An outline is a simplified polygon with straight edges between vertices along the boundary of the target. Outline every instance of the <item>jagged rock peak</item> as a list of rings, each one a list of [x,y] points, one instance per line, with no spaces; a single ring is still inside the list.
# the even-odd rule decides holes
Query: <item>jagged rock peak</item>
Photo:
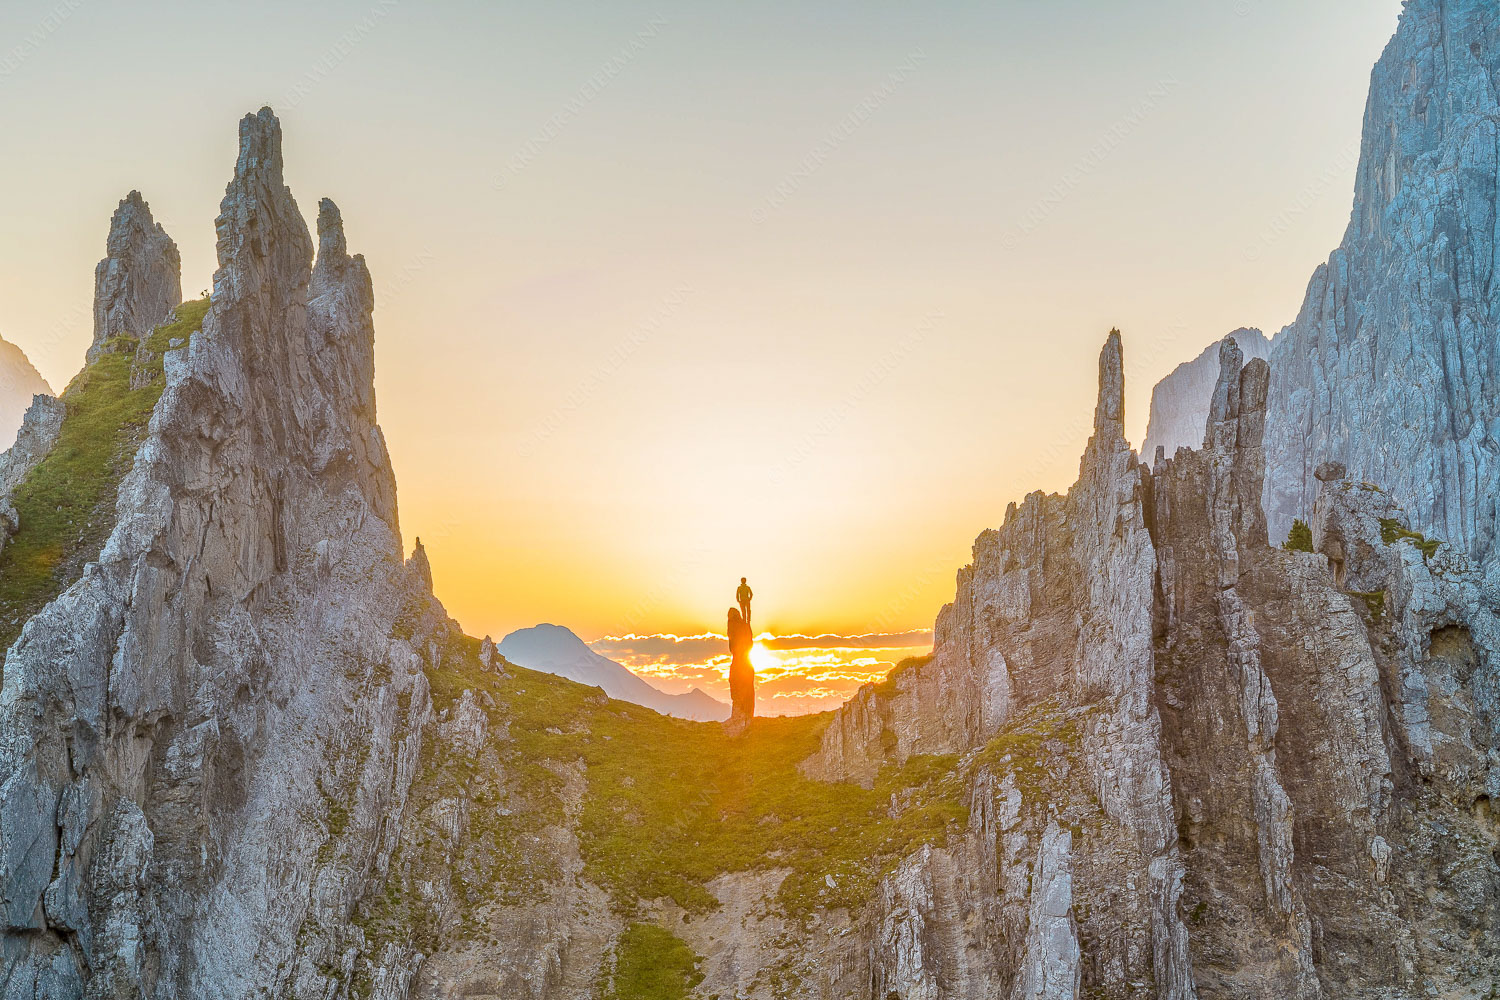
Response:
[[[341,262],[348,258],[347,244],[341,212],[336,204],[330,198],[322,198],[319,204],[319,212],[317,220],[317,230],[319,239],[318,252],[318,261]]]
[[[1154,456],[1159,448],[1164,458],[1171,458],[1180,447],[1197,448],[1201,446],[1204,422],[1220,370],[1221,340],[1207,346],[1194,360],[1182,363],[1155,385],[1151,396],[1148,430],[1141,449],[1141,456]],[[1241,328],[1230,334],[1245,360],[1269,357],[1271,343],[1258,328]]]
[[[433,578],[430,563],[424,547],[419,537],[415,541],[413,552],[406,564],[408,570],[416,574],[425,586],[427,592],[431,593],[433,589]]]
[[[1112,329],[1101,352],[1099,363],[1099,388],[1095,419],[1095,432],[1123,438],[1124,406],[1124,383],[1122,339],[1119,329]]]
[[[1119,329],[1111,329],[1099,356],[1099,381],[1093,433],[1080,462],[1080,482],[1101,478],[1114,479],[1123,473],[1129,462],[1130,446],[1125,436],[1124,421],[1124,372],[1122,338]]]
[[[122,334],[143,336],[168,319],[181,302],[180,250],[155,219],[140,192],[133,190],[120,203],[112,218],[104,257],[96,267],[93,340],[88,352],[89,361],[98,356],[107,341]]]
[[[1246,362],[1233,337],[1223,340],[1220,351],[1220,373],[1212,395],[1204,442],[1205,449],[1211,451],[1248,452],[1262,449],[1270,381],[1270,366],[1264,358],[1252,358]]]
[[[216,226],[218,237],[217,253],[221,269],[248,250],[256,258],[276,257],[271,264],[285,275],[298,268],[310,268],[312,255],[311,237],[283,176],[282,133],[280,123],[270,108],[264,108],[257,114],[247,115],[240,121],[238,153],[234,175],[227,187]],[[222,290],[215,286],[216,299]]]
[[[1204,449],[1213,449],[1233,446],[1233,438],[1223,441],[1223,435],[1226,430],[1233,433],[1240,408],[1239,390],[1240,374],[1244,366],[1244,357],[1233,336],[1221,340],[1219,354],[1219,374],[1210,400],[1209,413],[1204,435]]]
[[[241,120],[239,133],[240,145],[236,169],[236,179],[257,174],[280,181],[283,174],[282,137],[280,122],[270,107],[263,107],[257,114],[248,114]]]
[[[1243,441],[1241,433],[1241,417],[1259,414],[1253,422],[1258,432],[1265,427],[1266,395],[1271,379],[1271,368],[1264,358],[1251,358],[1250,363],[1245,363],[1245,357],[1234,337],[1225,337],[1220,344],[1220,373],[1209,401],[1208,425],[1203,430],[1203,446],[1209,450],[1232,450],[1239,444],[1260,447],[1259,437],[1255,442]]]

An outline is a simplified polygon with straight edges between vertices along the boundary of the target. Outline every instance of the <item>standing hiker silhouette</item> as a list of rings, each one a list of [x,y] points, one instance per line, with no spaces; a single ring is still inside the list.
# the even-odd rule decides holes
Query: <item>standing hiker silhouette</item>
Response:
[[[736,592],[736,597],[741,616],[748,626],[751,622],[751,603],[753,596],[753,592],[749,586],[746,578],[742,577]]]
[[[730,608],[728,612],[727,635],[731,656],[728,679],[731,693],[732,714],[727,726],[731,735],[738,735],[745,730],[754,714],[755,692],[755,677],[750,655],[754,640],[751,628],[737,608]]]

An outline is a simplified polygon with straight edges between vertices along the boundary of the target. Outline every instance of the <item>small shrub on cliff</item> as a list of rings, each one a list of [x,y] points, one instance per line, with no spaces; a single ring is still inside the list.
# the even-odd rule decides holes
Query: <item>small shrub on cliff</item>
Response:
[[[1426,560],[1436,553],[1441,541],[1434,539],[1428,539],[1421,533],[1406,528],[1399,520],[1384,518],[1380,520],[1382,541],[1387,545],[1392,545],[1404,540],[1409,540],[1419,549]]]
[[[1300,519],[1295,519],[1288,537],[1282,548],[1290,551],[1313,552],[1314,550],[1312,534],[1309,526]]]

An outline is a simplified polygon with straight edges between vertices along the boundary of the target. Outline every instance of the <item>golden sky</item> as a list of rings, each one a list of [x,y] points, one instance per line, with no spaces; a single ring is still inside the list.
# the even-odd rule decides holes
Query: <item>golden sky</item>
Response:
[[[1368,70],[1395,26],[1398,0],[928,3],[407,4],[392,0],[243,6],[160,2],[133,6],[21,1],[0,8],[0,37],[18,40],[1,62],[0,335],[23,346],[54,386],[66,384],[88,345],[93,272],[116,201],[138,187],[182,249],[186,293],[210,286],[216,208],[233,164],[237,118],[269,103],[283,118],[289,183],[308,215],[325,194],[342,206],[352,250],[367,255],[377,288],[379,411],[399,477],[403,534],[427,544],[441,598],[469,631],[482,636],[553,620],[584,636],[698,635],[720,625],[740,575],[756,586],[756,627],[778,634],[864,634],[929,628],[976,536],[1030,489],[1065,490],[1089,432],[1099,344],[1113,325],[1125,331],[1129,419],[1139,441],[1151,384],[1213,340],[1244,324],[1276,329],[1295,315],[1309,274],[1337,243],[1347,219]]]
[[[927,628],[902,632],[849,635],[759,634],[750,656],[757,675],[757,715],[789,715],[830,710],[845,702],[861,685],[880,679],[905,658],[925,654],[932,645],[932,633]],[[678,695],[696,687],[727,703],[730,698],[726,677],[730,659],[724,634],[707,632],[693,635],[655,634],[601,637],[589,644],[595,651],[621,663],[662,690]]]

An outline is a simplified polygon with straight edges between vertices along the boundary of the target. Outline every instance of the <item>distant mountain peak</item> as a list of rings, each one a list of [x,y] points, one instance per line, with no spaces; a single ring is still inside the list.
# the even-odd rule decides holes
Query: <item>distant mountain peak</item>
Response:
[[[50,386],[33,365],[22,348],[0,337],[0,451],[8,448],[15,439],[25,414],[36,395],[55,395]]]
[[[496,648],[506,660],[526,668],[559,675],[579,683],[602,688],[610,697],[647,707],[664,714],[699,721],[721,721],[729,716],[729,707],[697,688],[683,694],[674,695],[661,691],[623,665],[596,652],[570,628],[552,623],[542,623],[532,627],[514,631],[504,637]]]

